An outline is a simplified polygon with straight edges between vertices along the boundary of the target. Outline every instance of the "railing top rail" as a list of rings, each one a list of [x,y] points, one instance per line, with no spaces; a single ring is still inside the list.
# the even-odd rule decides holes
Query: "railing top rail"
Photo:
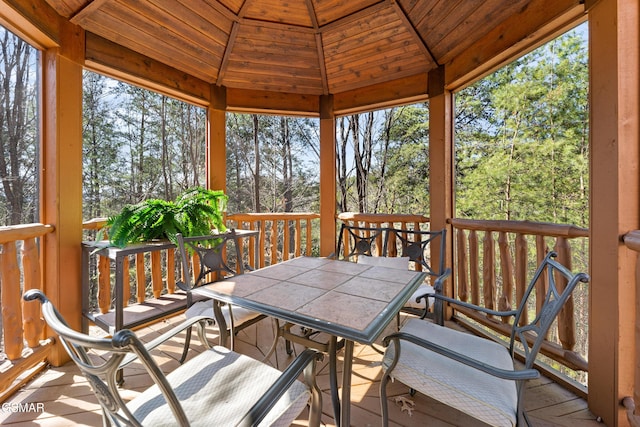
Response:
[[[397,222],[418,222],[425,223],[430,221],[430,218],[426,216],[417,214],[393,214],[371,213],[345,212],[338,214],[338,219],[345,221],[358,221],[378,223],[382,223],[386,222],[390,223]]]
[[[0,227],[0,244],[43,236],[54,231],[54,226],[40,223],[34,223],[30,224],[23,224]]]
[[[88,230],[97,230],[103,228],[106,223],[108,219],[109,218],[94,218],[83,222],[83,229]]]
[[[282,212],[280,213],[236,213],[227,215],[227,220],[242,221],[274,220],[311,219],[321,218],[319,213],[288,212]]]
[[[589,237],[589,230],[587,229],[568,224],[558,224],[542,222],[503,220],[480,220],[453,218],[447,221],[457,228],[470,230],[483,231],[492,231],[509,232],[523,234],[570,238],[585,237]]]

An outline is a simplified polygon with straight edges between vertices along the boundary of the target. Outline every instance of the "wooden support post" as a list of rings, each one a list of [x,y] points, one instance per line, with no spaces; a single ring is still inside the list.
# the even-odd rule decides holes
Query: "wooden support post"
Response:
[[[627,426],[628,421],[621,401],[623,397],[633,395],[634,363],[633,351],[636,301],[634,281],[635,254],[623,246],[620,237],[629,231],[640,228],[640,129],[638,112],[640,108],[640,5],[637,0],[601,0],[589,3],[590,91],[590,156],[591,160],[590,193],[590,251],[589,358],[588,401],[590,410],[610,426]]]
[[[206,169],[206,176],[207,188],[209,189],[226,191],[226,109],[227,105],[226,94],[226,87],[211,85],[211,102],[208,111],[207,144]]]
[[[335,219],[336,211],[336,144],[335,135],[336,129],[335,115],[333,111],[333,96],[321,96],[320,101],[320,256],[327,256],[335,252],[336,248],[336,223]]]
[[[82,323],[81,247],[82,237],[82,75],[84,59],[84,32],[80,27],[66,23],[60,27],[60,48],[52,47],[42,51],[42,107],[41,111],[42,139],[40,154],[41,186],[40,221],[55,226],[55,231],[43,237],[43,291],[56,306],[71,328],[81,331]],[[50,352],[49,362],[56,367],[69,360],[67,353],[58,342]]]
[[[447,220],[453,216],[454,209],[453,186],[453,173],[454,169],[453,158],[453,97],[450,91],[445,88],[445,69],[443,65],[428,73],[429,115],[429,123],[430,195],[430,211],[423,213],[430,217],[430,230],[439,230],[447,227]],[[447,241],[445,257],[445,266],[452,267],[453,255],[453,234],[450,227],[446,237]],[[440,257],[438,245],[431,245],[431,265],[439,265]],[[445,282],[444,295],[453,296],[453,281],[456,277],[452,277]],[[452,311],[448,308],[446,318],[450,317]],[[454,271],[451,276],[456,276]]]

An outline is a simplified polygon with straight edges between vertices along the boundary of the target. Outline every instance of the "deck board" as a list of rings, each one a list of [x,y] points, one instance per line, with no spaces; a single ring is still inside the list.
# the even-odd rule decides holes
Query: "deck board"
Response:
[[[64,426],[73,425],[97,426],[102,424],[99,406],[87,382],[74,365],[69,363],[61,367],[47,369],[12,396],[6,403],[15,404],[35,403],[44,408],[43,412],[16,412],[0,411],[0,425]],[[525,397],[525,407],[534,426],[544,427],[548,426],[595,427],[600,425],[588,410],[586,402],[548,379],[542,378],[530,382]],[[406,386],[399,383],[390,383],[388,388],[390,417],[390,426],[399,427],[429,426],[434,427],[462,426],[469,427],[484,425],[420,393],[411,397]],[[381,355],[369,346],[355,344],[352,383],[352,425],[357,426],[380,425],[379,389]],[[240,332],[236,338],[236,350],[261,360],[269,349],[273,336],[271,323],[268,319]],[[176,339],[163,345],[152,353],[162,368],[167,372],[178,366],[185,335],[179,335]],[[152,383],[140,365],[133,364],[125,369],[124,393],[127,399],[134,397]],[[319,364],[317,381],[323,393],[323,426],[334,426],[329,392],[328,361],[327,357]],[[136,333],[145,341],[149,341],[182,320],[180,316],[144,328]],[[396,397],[411,398],[415,403],[415,408],[411,414],[401,410],[400,405],[394,401]],[[292,360],[292,356],[287,356],[282,341],[278,347],[277,357],[281,369]],[[190,358],[205,349],[194,334],[192,341]],[[306,426],[306,410],[293,425]],[[208,334],[211,343],[217,343],[217,334],[211,329]],[[267,362],[276,367],[275,354]],[[395,327],[395,321],[383,335],[392,332]],[[341,371],[342,354],[338,355],[338,364]]]

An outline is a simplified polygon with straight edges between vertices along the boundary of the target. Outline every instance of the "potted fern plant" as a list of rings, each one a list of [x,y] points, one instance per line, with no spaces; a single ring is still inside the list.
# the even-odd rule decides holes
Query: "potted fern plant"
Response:
[[[124,247],[128,244],[161,239],[168,239],[174,243],[176,234],[181,233],[185,236],[205,235],[210,234],[215,230],[222,232],[226,230],[223,217],[228,198],[221,190],[209,190],[199,187],[195,187],[185,191],[174,201],[168,201],[157,199],[148,199],[133,205],[126,205],[118,215],[108,218],[105,228],[109,236],[110,244],[119,247]]]

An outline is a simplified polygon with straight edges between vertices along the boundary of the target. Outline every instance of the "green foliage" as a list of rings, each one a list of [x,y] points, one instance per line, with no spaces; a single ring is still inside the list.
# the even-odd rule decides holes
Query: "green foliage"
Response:
[[[213,230],[226,231],[222,214],[226,209],[227,197],[222,191],[206,190],[200,187],[196,187],[186,191],[177,198],[175,202],[156,199],[148,199],[133,205],[126,205],[119,214],[108,219],[106,226],[112,244],[119,247],[123,247],[131,243],[135,243],[157,239],[168,239],[175,243],[175,237],[178,232],[186,236],[208,235]]]
[[[578,31],[568,33],[456,94],[456,211],[456,216],[476,219],[523,220],[571,224],[588,227],[588,187],[589,172],[588,131],[588,61],[586,44]]]

